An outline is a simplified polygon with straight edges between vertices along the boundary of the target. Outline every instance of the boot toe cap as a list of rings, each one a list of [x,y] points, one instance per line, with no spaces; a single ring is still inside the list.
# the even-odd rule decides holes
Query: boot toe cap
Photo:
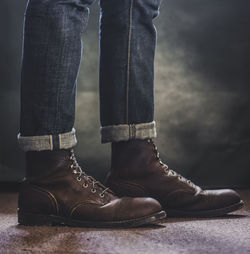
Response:
[[[121,204],[123,203],[120,208],[123,209],[123,217],[127,219],[132,219],[145,217],[150,216],[159,212],[162,211],[162,207],[160,203],[156,200],[152,198],[146,197],[148,198],[137,197],[139,198],[122,198],[122,200]]]
[[[220,190],[211,190],[207,191],[209,195],[213,196],[214,198],[214,202],[216,207],[225,207],[233,205],[241,202],[241,200],[240,196],[236,191],[229,189],[222,189]]]

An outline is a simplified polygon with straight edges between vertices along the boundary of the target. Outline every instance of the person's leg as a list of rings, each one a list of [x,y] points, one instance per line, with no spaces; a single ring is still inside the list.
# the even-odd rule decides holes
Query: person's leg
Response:
[[[65,1],[53,0],[49,1],[43,0],[30,0],[26,8],[25,17],[22,63],[21,82],[21,108],[20,131],[18,139],[20,145],[23,150],[52,150],[73,147],[76,143],[76,139],[74,126],[75,110],[75,101],[77,80],[77,76],[81,59],[82,49],[82,34],[87,25],[88,17],[88,5],[94,0],[84,1],[71,0]]]
[[[172,170],[168,169],[167,165],[160,160],[158,151],[152,139],[156,137],[156,130],[154,118],[154,95],[153,91],[154,77],[154,60],[156,37],[156,31],[152,20],[159,14],[160,0],[101,0],[102,14],[100,18],[100,33],[101,37],[100,48],[101,52],[100,59],[100,101],[101,143],[112,142],[111,151],[111,169],[107,178],[107,184],[121,196],[150,196],[158,200],[165,209],[168,215],[179,216],[218,216],[238,209],[244,204],[237,193],[232,190],[203,190]]]
[[[159,7],[162,0],[100,0],[101,9],[100,24],[100,107],[101,133],[101,139],[102,143],[139,138],[147,138],[156,137],[156,128],[154,118],[154,61],[156,41],[156,30],[152,20],[159,15]]]
[[[82,53],[82,38],[83,32],[87,25],[89,13],[89,5],[95,0],[29,0],[25,14],[22,66],[21,91],[21,117],[20,132],[18,136],[19,145],[25,151],[26,165],[26,178],[22,183],[19,193],[18,204],[18,222],[25,225],[61,224],[61,223],[71,226],[90,226],[107,227],[124,226],[129,227],[141,225],[165,217],[165,213],[158,202],[151,198],[117,198],[114,193],[92,177],[87,175],[78,164],[72,148],[76,143],[74,126],[75,108],[76,82]]]

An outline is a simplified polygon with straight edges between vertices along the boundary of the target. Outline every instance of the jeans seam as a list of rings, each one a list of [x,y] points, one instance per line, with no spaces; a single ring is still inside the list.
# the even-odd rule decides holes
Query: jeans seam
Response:
[[[132,30],[133,14],[132,16],[133,8],[133,0],[131,0],[129,14],[129,26],[128,43],[128,47],[127,58],[128,56],[127,63],[127,76],[126,93],[126,123],[130,122],[129,121],[128,111],[129,105],[129,94],[130,76],[130,65],[131,47],[131,42]]]
[[[50,149],[52,152],[53,148],[53,139],[52,135],[49,135],[50,145]]]
[[[59,149],[61,149],[61,134],[58,135],[59,139]]]
[[[132,138],[133,140],[136,136],[136,131],[135,124],[132,124]]]

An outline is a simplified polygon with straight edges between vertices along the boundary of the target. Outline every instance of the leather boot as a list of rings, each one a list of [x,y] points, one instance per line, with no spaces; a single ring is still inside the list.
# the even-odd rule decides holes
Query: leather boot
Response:
[[[243,206],[243,202],[235,191],[229,189],[213,190],[202,190],[201,188],[169,168],[166,164],[161,161],[157,148],[152,139],[139,140],[138,138],[131,140],[112,143],[112,148],[111,169],[107,177],[107,185],[113,189],[119,197],[126,195],[133,197],[151,197],[157,199],[165,210],[168,216],[181,217],[207,217],[220,216],[238,209]]]
[[[151,198],[132,198],[128,197],[118,198],[114,193],[92,177],[87,175],[77,163],[73,150],[67,150],[45,151],[36,152],[32,151],[26,152],[27,178],[22,182],[19,194],[18,203],[18,223],[25,225],[43,225],[64,224],[68,226],[101,227],[133,227],[153,222],[166,216],[158,201]]]

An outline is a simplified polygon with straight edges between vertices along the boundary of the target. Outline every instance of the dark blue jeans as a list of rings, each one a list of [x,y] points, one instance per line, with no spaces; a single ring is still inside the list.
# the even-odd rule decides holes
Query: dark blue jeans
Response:
[[[63,148],[69,148],[77,144],[74,125],[75,117],[75,103],[78,73],[82,55],[84,32],[88,22],[89,14],[89,6],[96,0],[30,0],[27,5],[24,22],[21,82],[21,104],[20,131],[18,135],[19,144],[23,150],[51,150]],[[100,56],[99,75],[101,138],[101,143],[133,139],[138,138],[142,139],[156,137],[156,130],[154,118],[154,60],[157,35],[153,20],[159,13],[159,8],[162,0],[100,0]]]

